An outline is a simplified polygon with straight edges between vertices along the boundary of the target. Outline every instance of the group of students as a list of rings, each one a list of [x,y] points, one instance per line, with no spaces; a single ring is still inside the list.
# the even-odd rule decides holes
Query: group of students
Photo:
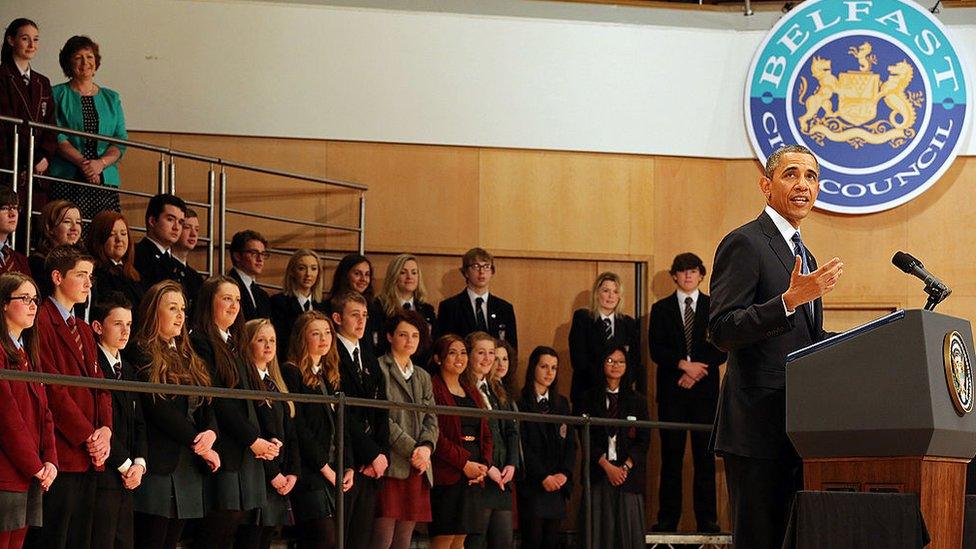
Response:
[[[408,547],[417,523],[427,523],[432,547],[512,547],[516,528],[525,547],[558,547],[576,466],[576,433],[567,424],[490,419],[401,409],[349,407],[345,416],[343,470],[338,470],[338,413],[333,405],[273,399],[258,401],[2,381],[0,389],[11,404],[0,415],[0,547],[106,547],[173,548],[182,539],[194,547],[268,547],[278,528],[290,525],[301,547],[332,547],[337,543],[336,496],[345,497],[345,540],[348,547]],[[326,295],[321,259],[311,250],[297,250],[288,261],[282,292],[271,297],[257,282],[268,256],[266,239],[253,230],[234,234],[231,247],[232,270],[206,279],[185,262],[199,234],[197,221],[180,197],[163,193],[150,199],[145,213],[147,236],[132,246],[126,216],[114,211],[100,212],[82,234],[77,207],[69,202],[48,202],[39,222],[42,243],[28,259],[5,244],[19,222],[18,197],[11,189],[0,189],[0,301],[3,305],[3,368],[176,385],[354,397],[406,403],[647,420],[647,401],[632,389],[633,350],[624,344],[605,344],[574,409],[558,391],[559,353],[542,345],[531,352],[521,392],[516,390],[517,332],[513,306],[487,290],[496,265],[490,253],[477,247],[461,258],[467,287],[435,309],[428,302],[418,259],[406,253],[391,261],[381,293],[373,295],[371,262],[354,253],[341,261]],[[594,428],[594,537],[621,546],[643,546],[643,478],[649,439],[647,430]]]

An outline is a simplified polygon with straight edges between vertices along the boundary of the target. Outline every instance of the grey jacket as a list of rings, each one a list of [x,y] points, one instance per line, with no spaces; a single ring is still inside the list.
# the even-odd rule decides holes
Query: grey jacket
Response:
[[[410,457],[417,446],[428,445],[433,452],[438,436],[437,418],[435,414],[403,409],[389,411],[390,439],[390,463],[385,475],[404,480],[412,471]],[[380,369],[384,375],[388,401],[395,402],[428,405],[435,405],[430,375],[422,368],[415,365],[411,379],[407,382],[390,353],[379,358]],[[433,484],[433,467],[429,467],[426,473],[428,481]]]

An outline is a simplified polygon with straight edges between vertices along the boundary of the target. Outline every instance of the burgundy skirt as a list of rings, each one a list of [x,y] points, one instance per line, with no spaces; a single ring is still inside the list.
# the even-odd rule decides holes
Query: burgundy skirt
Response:
[[[377,516],[383,518],[391,518],[404,521],[431,522],[430,488],[425,475],[416,474],[412,471],[407,479],[400,479],[384,477],[378,500]]]

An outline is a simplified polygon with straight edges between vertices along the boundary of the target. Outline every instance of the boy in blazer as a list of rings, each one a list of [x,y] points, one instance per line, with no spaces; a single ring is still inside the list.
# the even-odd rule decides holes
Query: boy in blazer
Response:
[[[1,187],[0,192],[0,274],[11,272],[19,272],[31,277],[30,268],[25,255],[14,250],[8,243],[10,236],[16,232],[19,219],[19,199],[17,193],[7,187]]]
[[[137,394],[124,391],[112,391],[113,429],[110,454],[106,464],[106,469],[98,478],[96,490],[97,511],[93,519],[92,546],[99,548],[132,549],[134,542],[133,515],[133,491],[139,487],[147,468],[146,456],[148,452],[146,429],[140,398]],[[99,365],[104,376],[109,379],[136,381],[137,377],[132,363],[122,357],[121,352],[128,343],[132,327],[132,306],[123,294],[110,291],[97,301],[91,311],[92,329],[97,334]]]
[[[28,545],[32,547],[56,547],[85,548],[90,547],[97,475],[95,471],[101,471],[110,454],[112,419],[112,403],[109,391],[52,384],[47,386],[50,407],[55,425],[55,439],[60,468],[59,478],[43,500],[44,528],[29,532]],[[98,363],[98,352],[92,331],[88,324],[72,315],[74,305],[85,302],[90,292],[94,260],[75,246],[63,245],[54,248],[45,260],[45,271],[53,284],[53,295],[43,301],[38,311],[36,323],[40,347],[40,369],[50,373],[98,378],[104,378]]]
[[[496,271],[492,254],[481,248],[472,248],[466,252],[462,258],[461,274],[465,277],[466,287],[462,292],[441,302],[438,309],[436,328],[436,337],[446,334],[454,334],[464,338],[469,334],[476,331],[486,332],[498,339],[506,341],[516,348],[518,344],[516,318],[513,306],[507,301],[489,293],[490,281]]]
[[[353,487],[346,494],[346,543],[351,549],[368,547],[372,534],[379,483],[389,464],[389,411],[362,407],[349,409],[351,443],[353,447],[353,464],[356,472]],[[380,400],[386,400],[386,389],[382,372],[370,346],[360,344],[366,328],[368,305],[365,298],[357,292],[349,291],[332,298],[333,321],[338,332],[336,340],[340,359],[340,387],[347,396]]]
[[[172,247],[180,239],[188,207],[181,198],[170,194],[157,194],[150,199],[145,212],[146,236],[135,245],[134,265],[140,276],[146,290],[162,280],[172,280],[184,286],[184,291],[191,302],[195,294],[189,293],[185,283],[185,274],[182,264],[173,257]]]
[[[256,280],[263,270],[265,262],[269,255],[266,249],[269,242],[259,233],[252,230],[245,230],[234,234],[230,247],[233,268],[227,273],[239,286],[241,293],[242,314],[245,320],[271,317],[271,303],[270,298],[266,291],[260,287]]]
[[[718,398],[719,368],[728,356],[706,340],[710,297],[698,289],[707,270],[701,259],[693,253],[682,253],[675,257],[669,272],[677,290],[652,305],[649,332],[650,355],[657,365],[657,386],[658,420],[663,421],[707,424],[713,422]],[[664,532],[676,531],[682,508],[682,468],[687,431],[660,430],[662,463],[660,482],[658,522],[651,529]],[[698,532],[719,532],[717,520],[714,457],[708,449],[709,432],[691,432],[694,467],[694,506]]]

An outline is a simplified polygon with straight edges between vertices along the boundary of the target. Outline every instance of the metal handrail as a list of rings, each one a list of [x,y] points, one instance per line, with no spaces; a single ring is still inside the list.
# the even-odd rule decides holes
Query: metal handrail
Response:
[[[580,416],[555,415],[501,410],[406,403],[350,397],[341,392],[335,395],[268,392],[264,391],[149,383],[145,382],[76,376],[4,369],[0,369],[0,380],[33,382],[116,391],[122,390],[133,392],[251,400],[267,400],[330,404],[336,406],[337,422],[335,437],[337,441],[337,471],[344,471],[345,414],[347,406],[394,410],[407,410],[447,415],[545,423],[557,423],[579,426],[583,458],[582,462],[584,519],[585,523],[583,546],[589,549],[593,546],[592,534],[592,499],[590,467],[592,441],[591,430],[592,426],[627,427],[649,429],[711,431],[712,425],[653,421],[599,418],[586,415]],[[335,486],[337,506],[336,519],[338,549],[344,549],[344,517],[343,496],[340,483]]]

